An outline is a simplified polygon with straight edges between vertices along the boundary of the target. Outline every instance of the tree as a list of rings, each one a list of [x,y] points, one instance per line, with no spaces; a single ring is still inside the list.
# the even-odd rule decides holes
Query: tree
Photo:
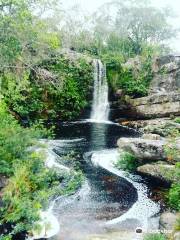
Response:
[[[121,0],[117,1],[113,1],[107,4],[100,8],[96,18],[94,30],[95,32],[101,40],[101,43],[105,41],[108,45],[113,44],[114,46],[117,44],[124,48],[125,47],[129,46],[135,54],[140,54],[142,50],[142,46],[145,44],[149,44],[158,45],[162,44],[166,41],[176,36],[177,30],[172,27],[168,20],[172,15],[172,11],[166,8],[161,10],[154,7],[143,0],[139,1],[135,0],[128,0],[124,1]]]
[[[46,55],[48,55],[49,51],[58,48],[60,44],[60,37],[57,28],[50,26],[49,19],[45,18],[45,10],[48,10],[50,14],[52,9],[48,9],[51,3],[53,7],[55,3],[53,0],[49,1],[44,0],[0,0],[0,64],[0,71],[15,68],[16,70],[31,67]]]

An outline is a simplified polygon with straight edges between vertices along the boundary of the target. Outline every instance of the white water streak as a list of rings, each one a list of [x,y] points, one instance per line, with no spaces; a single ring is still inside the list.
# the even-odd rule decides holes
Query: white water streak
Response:
[[[154,217],[155,214],[159,213],[160,209],[160,205],[156,203],[149,199],[147,193],[147,188],[144,184],[136,182],[132,179],[135,177],[131,174],[127,175],[127,172],[120,170],[119,170],[114,167],[114,163],[117,162],[118,158],[120,157],[119,153],[117,149],[112,149],[114,150],[107,150],[94,152],[92,155],[92,162],[96,165],[100,166],[105,169],[112,173],[113,173],[125,179],[129,182],[136,188],[138,196],[138,199],[134,204],[126,213],[119,217],[114,219],[107,222],[108,225],[110,225],[123,222],[130,219],[134,219],[138,220],[141,224],[142,225],[138,227],[142,227],[145,231],[158,228],[158,220],[160,219]]]
[[[107,121],[108,119],[109,111],[108,92],[108,87],[106,75],[106,68],[102,63],[100,60],[96,59],[94,61],[94,85],[93,100],[91,116],[91,119],[97,121]]]

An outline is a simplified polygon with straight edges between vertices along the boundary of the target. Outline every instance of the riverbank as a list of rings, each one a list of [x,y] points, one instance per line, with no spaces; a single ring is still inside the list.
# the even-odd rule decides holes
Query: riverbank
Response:
[[[122,117],[118,121],[122,126],[131,127],[141,132],[141,138],[120,138],[117,143],[121,153],[121,159],[118,164],[120,168],[123,167],[132,171],[136,171],[143,176],[150,177],[156,181],[157,180],[162,182],[170,187],[169,193],[166,197],[166,201],[167,211],[171,211],[170,215],[172,214],[176,220],[169,219],[168,227],[162,224],[161,229],[170,231],[174,235],[174,239],[178,239],[177,233],[179,230],[178,220],[179,222],[179,215],[173,213],[173,209],[178,213],[180,209],[179,195],[180,191],[179,187],[180,181],[180,172],[179,165],[180,157],[180,108],[179,99],[180,95],[179,88],[179,80],[178,76],[180,60],[178,56],[163,56],[165,57],[155,59],[153,67],[154,71],[154,76],[151,82],[148,96],[146,97],[131,99],[123,95],[123,101],[125,100],[119,113]],[[163,69],[164,74],[161,73]],[[119,103],[121,107],[121,101]]]

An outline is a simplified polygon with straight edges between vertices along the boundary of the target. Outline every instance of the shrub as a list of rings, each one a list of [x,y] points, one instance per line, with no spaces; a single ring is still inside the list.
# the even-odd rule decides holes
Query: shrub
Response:
[[[174,183],[171,187],[170,191],[169,192],[169,202],[171,207],[176,210],[180,211],[180,184],[178,183]]]
[[[174,122],[177,123],[179,123],[180,125],[180,117],[176,117],[178,118],[175,118]]]
[[[138,163],[136,157],[130,153],[126,152],[123,152],[120,156],[119,160],[116,164],[116,167],[120,169],[132,171],[136,170],[137,166],[138,168]]]
[[[36,124],[31,128],[22,128],[14,118],[14,117],[9,114],[6,106],[2,100],[0,103],[0,123],[1,121],[0,128],[0,173],[8,176],[12,175],[14,171],[13,164],[17,162],[21,162],[25,160],[28,155],[27,148],[35,144],[38,138],[40,138],[44,135],[50,134],[50,131],[44,129],[41,124]]]

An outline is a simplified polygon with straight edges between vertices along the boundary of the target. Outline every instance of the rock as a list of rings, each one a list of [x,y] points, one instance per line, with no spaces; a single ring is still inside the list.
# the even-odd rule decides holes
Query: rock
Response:
[[[173,231],[175,227],[177,221],[180,216],[180,214],[179,213],[165,212],[161,214],[160,219],[160,229],[164,230],[168,230]]]
[[[161,92],[169,92],[178,90],[180,86],[180,56],[166,55],[168,56],[158,57],[160,58],[155,58],[153,63],[152,65],[152,69],[154,73],[154,76],[151,82],[150,87],[149,94],[151,94]]]
[[[176,232],[175,232],[173,236],[173,240],[180,240],[180,231]]]
[[[157,134],[161,136],[165,136],[166,135],[160,133],[163,133],[155,130],[157,129],[162,129],[164,134],[164,132],[165,128],[168,129],[164,126],[167,124],[168,124],[172,123],[174,128],[174,122],[169,118],[156,118],[158,119],[141,120],[127,120],[121,119],[118,121],[121,125],[126,126],[130,128],[134,128],[137,129],[142,132],[147,133]],[[180,128],[180,123],[179,125],[179,130]]]
[[[142,138],[144,139],[151,140],[161,140],[162,138],[160,135],[156,134],[143,134]]]
[[[180,116],[180,92],[178,91],[174,91],[172,92],[161,92],[151,95],[144,97],[132,99],[128,98],[126,99],[126,103],[123,108],[123,109],[119,108],[118,111],[119,111],[119,115],[132,120],[139,119],[143,120],[145,119],[160,118],[176,116]]]
[[[137,138],[120,138],[118,141],[118,145],[120,149],[126,152],[128,152],[132,154],[137,158],[140,163],[142,163],[150,161],[167,160],[167,158],[166,154],[164,150],[164,146],[166,142],[163,138],[163,140],[152,140]]]
[[[156,178],[168,183],[173,182],[177,182],[177,177],[175,177],[174,173],[175,169],[175,165],[166,164],[163,162],[156,162],[158,163],[146,164],[141,166],[137,168],[137,171],[146,175],[148,175]]]
[[[177,151],[177,155],[176,153],[171,160],[176,161],[180,161],[180,155],[178,154],[180,151],[180,138],[175,139],[175,143],[169,143],[166,138],[162,138],[159,140],[155,140],[140,138],[120,138],[117,144],[121,151],[128,152],[134,155],[140,163],[146,163],[152,161],[168,161],[169,159],[169,153],[166,152],[166,146],[168,143],[169,148],[174,150],[173,151],[173,152]]]
[[[160,93],[141,98],[133,99],[130,100],[130,111],[134,113],[134,117],[144,119],[162,117],[167,117],[172,115],[176,116],[175,115],[179,116],[180,114],[180,92],[171,92],[169,93]]]
[[[116,92],[116,96],[119,97],[121,97],[124,93],[123,94],[123,89],[118,89]]]

